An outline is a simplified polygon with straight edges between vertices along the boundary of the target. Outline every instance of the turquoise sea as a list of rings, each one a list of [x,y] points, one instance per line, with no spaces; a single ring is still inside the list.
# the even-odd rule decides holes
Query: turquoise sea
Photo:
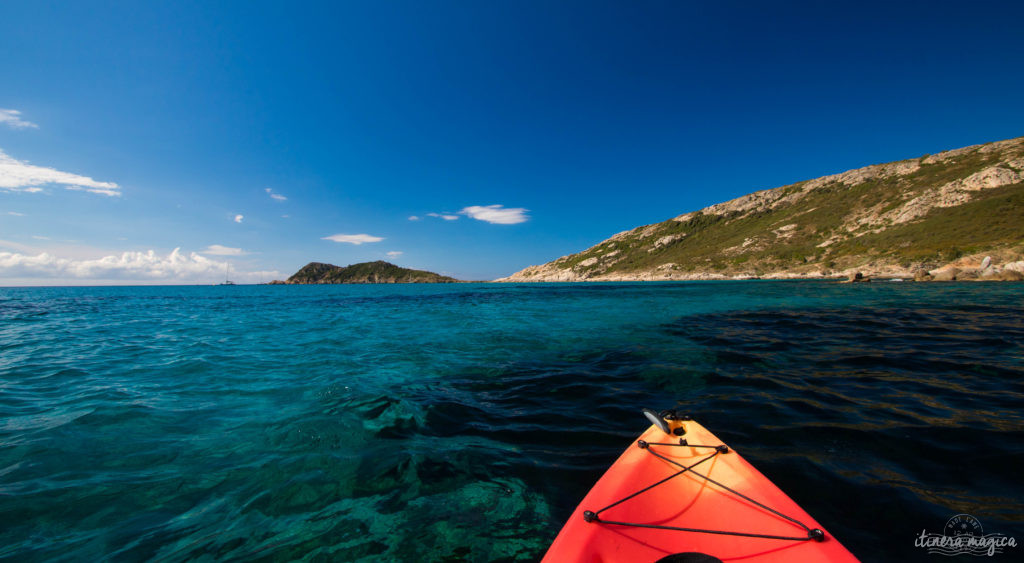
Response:
[[[920,531],[940,532],[951,515],[969,513],[989,531],[1024,538],[1024,284],[943,284],[744,281],[676,283],[165,287],[0,288],[0,559],[16,561],[160,560],[537,561],[589,487],[646,425],[640,408],[683,408],[738,450],[864,560],[935,560],[913,545]]]

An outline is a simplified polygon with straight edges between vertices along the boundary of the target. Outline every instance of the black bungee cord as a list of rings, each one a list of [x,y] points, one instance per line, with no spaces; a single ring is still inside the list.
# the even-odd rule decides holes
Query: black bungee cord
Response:
[[[802,522],[749,497],[693,469],[720,455],[729,453],[729,448],[723,444],[715,445],[707,445],[689,444],[686,439],[680,438],[679,443],[649,443],[643,440],[636,441],[638,447],[661,459],[681,468],[671,475],[637,491],[596,511],[584,510],[583,519],[589,523],[600,523],[611,525],[724,535],[792,541],[824,541],[826,536],[822,529],[812,529]],[[623,503],[679,476],[685,473],[691,473],[718,487],[803,528],[806,532],[806,536],[786,536],[745,532],[691,528],[606,520],[599,518],[602,512]],[[684,465],[652,449],[651,446],[704,448],[711,448],[715,451],[690,465]],[[670,417],[682,420],[690,420],[690,418],[677,415],[670,411],[662,414],[665,418]],[[656,424],[668,434],[667,424]]]

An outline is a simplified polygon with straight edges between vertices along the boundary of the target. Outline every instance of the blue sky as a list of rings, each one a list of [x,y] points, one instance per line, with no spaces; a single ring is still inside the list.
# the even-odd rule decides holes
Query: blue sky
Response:
[[[755,191],[862,166],[1024,135],[1022,2],[790,3],[674,2],[372,2],[358,3],[166,2],[85,3],[32,1],[0,4],[0,285],[123,283],[212,283],[221,279],[227,261],[237,282],[286,277],[310,260],[344,264],[381,259],[470,279],[491,279],[586,248],[618,232]]]

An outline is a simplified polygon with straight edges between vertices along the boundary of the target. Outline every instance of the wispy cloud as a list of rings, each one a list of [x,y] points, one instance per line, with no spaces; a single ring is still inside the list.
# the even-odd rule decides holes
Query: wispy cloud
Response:
[[[443,219],[447,221],[453,221],[459,219],[459,216],[454,214],[440,213],[427,213],[427,216],[439,218]]]
[[[234,217],[234,222],[238,223],[242,223],[244,216],[241,214],[236,214]]]
[[[365,234],[336,234],[322,238],[325,240],[329,240],[341,243],[348,243],[356,245],[360,245],[364,243],[372,243],[384,240],[384,238]]]
[[[50,237],[43,236],[39,235],[32,235],[31,238],[38,240],[50,240]]]
[[[421,218],[415,215],[411,215],[413,216],[409,216],[408,219],[410,221],[419,221],[420,219]]]
[[[120,188],[116,183],[96,181],[92,178],[45,167],[32,165],[27,162],[16,160],[0,149],[0,189],[11,191],[20,191],[33,193],[42,191],[41,186],[53,184],[63,185],[66,189],[87,191],[93,193],[110,196],[121,196]]]
[[[274,193],[271,188],[265,188],[265,192],[273,199],[277,201],[286,201],[287,197],[277,193]]]
[[[0,248],[13,249],[22,252],[26,252],[30,253],[35,252],[39,252],[39,250],[35,247],[23,244],[18,242],[0,239]]]
[[[8,211],[7,214],[13,216],[25,216],[25,214],[23,213],[12,211]]]
[[[235,248],[214,244],[209,246],[205,249],[200,251],[200,253],[221,256],[240,256],[248,254],[240,248]]]
[[[0,109],[0,124],[2,124],[15,129],[38,128],[37,124],[28,121],[21,118],[21,111],[10,109]]]
[[[387,256],[392,257],[396,257],[401,255],[404,253],[401,251],[390,251],[386,253]]]
[[[470,206],[462,209],[459,213],[466,215],[474,219],[494,224],[516,224],[525,222],[529,219],[526,213],[528,210],[524,208],[504,208],[503,205],[489,205],[487,206]]]

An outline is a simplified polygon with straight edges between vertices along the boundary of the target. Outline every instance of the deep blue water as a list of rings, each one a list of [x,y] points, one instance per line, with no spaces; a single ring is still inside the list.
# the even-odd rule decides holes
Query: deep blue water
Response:
[[[949,516],[969,512],[990,532],[1024,536],[1024,284],[758,282],[616,284],[0,288],[0,558],[16,560],[183,560],[187,559],[425,561],[537,560],[593,482],[645,426],[640,407],[685,409],[743,454],[864,560],[929,560],[912,542],[923,529],[939,533]]]

